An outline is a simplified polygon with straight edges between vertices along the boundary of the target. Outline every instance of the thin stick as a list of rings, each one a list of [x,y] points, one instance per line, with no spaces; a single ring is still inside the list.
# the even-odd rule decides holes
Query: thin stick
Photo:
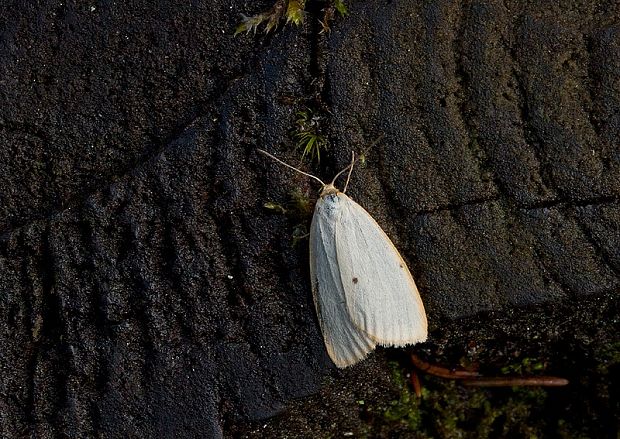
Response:
[[[311,174],[307,173],[284,162],[273,155],[261,149],[257,148],[258,151],[263,154],[267,156],[281,164],[306,176],[314,179],[319,182],[322,186],[325,186],[325,183],[317,177]]]
[[[536,386],[555,387],[568,385],[569,381],[563,378],[551,376],[517,377],[482,377],[478,372],[474,372],[461,370],[452,370],[426,362],[412,353],[411,358],[414,366],[419,370],[438,377],[449,379],[462,380],[461,383],[466,386],[485,387],[501,387],[524,386]]]
[[[439,366],[431,364],[422,360],[418,357],[412,353],[411,358],[414,366],[421,371],[429,374],[443,378],[450,379],[460,379],[475,378],[480,376],[479,372],[460,370],[452,370]]]
[[[411,383],[413,387],[415,393],[418,398],[422,398],[422,389],[420,381],[418,374],[414,371],[412,369],[410,379],[411,377]]]
[[[570,383],[567,379],[550,376],[538,376],[534,377],[481,377],[473,379],[466,379],[462,381],[462,384],[466,386],[485,387],[500,387],[523,386],[536,386],[553,387],[564,386]]]

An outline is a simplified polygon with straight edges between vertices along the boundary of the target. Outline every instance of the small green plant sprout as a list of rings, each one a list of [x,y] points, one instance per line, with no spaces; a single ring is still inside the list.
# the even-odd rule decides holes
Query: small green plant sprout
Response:
[[[361,153],[358,157],[358,166],[363,167],[365,167],[367,163],[366,153]]]
[[[336,12],[342,17],[348,15],[348,10],[346,6],[342,0],[332,0],[328,2],[328,6],[323,9],[323,19],[319,21],[322,27],[321,33],[325,33],[330,31],[330,23],[334,18]]]
[[[276,29],[282,19],[286,16],[286,23],[292,23],[296,25],[303,23],[304,17],[304,12],[305,0],[277,0],[270,10],[251,16],[243,16],[242,20],[235,30],[235,35],[243,32],[247,33],[252,32],[255,34],[259,26],[264,23],[264,32],[268,33]]]
[[[292,237],[292,246],[294,247],[309,236],[309,233],[306,225],[313,212],[313,203],[308,196],[309,195],[298,188],[296,188],[291,191],[288,205],[292,215],[299,223],[295,226]]]
[[[542,361],[527,357],[519,363],[514,364],[503,367],[501,369],[502,374],[513,374],[515,373],[520,375],[533,374],[539,372],[544,371],[547,365]]]
[[[392,380],[396,390],[399,394],[399,398],[392,400],[383,412],[384,419],[389,423],[397,423],[402,425],[413,431],[418,431],[421,427],[423,414],[421,408],[421,398],[416,397],[409,387],[403,373],[398,363],[391,361],[389,364],[391,370]],[[424,390],[425,394],[428,391]]]
[[[246,33],[252,32],[255,34],[260,26],[264,24],[264,31],[266,34],[276,29],[281,21],[285,20],[286,24],[291,23],[297,26],[301,25],[304,21],[306,16],[305,7],[308,0],[276,0],[273,6],[267,11],[251,16],[243,16],[241,23],[236,27],[234,35],[245,32]],[[348,15],[348,11],[342,0],[314,0],[327,4],[323,9],[323,20],[320,22],[324,31],[329,30],[328,23],[333,19],[336,10],[342,16]]]
[[[292,23],[298,26],[302,24],[304,20],[305,13],[304,12],[304,8],[306,0],[289,0],[286,13],[286,23]]]
[[[278,203],[271,201],[265,202],[263,207],[277,214],[285,215],[296,223],[293,230],[292,237],[292,247],[296,246],[301,241],[309,236],[306,224],[312,215],[313,209],[313,203],[308,196],[309,195],[298,188],[294,188],[289,194],[289,197],[284,207]]]
[[[308,238],[309,234],[306,227],[303,225],[299,225],[294,228],[292,236],[292,246],[295,247],[302,241],[307,238]]]
[[[308,195],[298,188],[295,188],[289,193],[289,197],[286,203],[286,207],[278,203],[272,201],[268,201],[264,203],[263,207],[276,213],[279,214],[285,215],[300,221],[307,221],[312,216],[313,208],[313,203],[308,196]]]
[[[349,14],[348,10],[346,6],[342,0],[334,0],[333,5],[340,15],[344,17],[345,16]]]
[[[290,200],[289,205],[291,209],[295,211],[297,217],[301,220],[306,220],[312,216],[314,203],[310,199],[307,194],[298,188],[296,188],[291,191],[290,196]]]
[[[287,214],[288,210],[281,205],[277,203],[269,201],[271,202],[268,202],[264,203],[264,207],[277,213],[279,213],[285,215]]]
[[[320,132],[321,117],[315,114],[311,109],[307,109],[297,112],[297,118],[295,122],[295,126],[292,132],[293,137],[296,142],[295,150],[302,149],[302,154],[301,159],[302,161],[307,157],[320,163],[320,157],[321,149],[325,150],[328,144],[326,139]]]

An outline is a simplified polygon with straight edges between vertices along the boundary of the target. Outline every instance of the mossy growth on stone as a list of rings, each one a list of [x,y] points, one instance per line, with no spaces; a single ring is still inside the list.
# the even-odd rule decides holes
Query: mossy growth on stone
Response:
[[[293,402],[279,415],[267,421],[258,421],[240,431],[240,437],[257,438],[303,437],[408,438],[559,438],[563,439],[616,438],[620,410],[617,394],[620,365],[619,318],[620,310],[616,292],[610,291],[589,298],[588,302],[538,304],[535,308],[514,309],[504,313],[493,312],[453,321],[445,319],[433,329],[427,343],[405,349],[380,349],[354,367],[331,372],[317,394]],[[492,388],[466,387],[457,382],[419,373],[423,397],[417,397],[409,379],[412,371],[411,352],[439,366],[478,370],[484,376],[520,376],[553,375],[568,379],[570,385],[554,388],[524,387]]]
[[[296,143],[295,148],[301,152],[301,161],[307,158],[320,162],[321,150],[327,149],[328,143],[326,138],[321,132],[321,127],[322,117],[316,112],[310,108],[305,108],[296,114],[297,116],[294,127],[291,131],[291,134]]]
[[[285,215],[294,223],[292,235],[292,245],[295,246],[304,239],[308,237],[308,229],[307,225],[312,215],[314,204],[308,193],[298,188],[294,188],[290,193],[287,202],[283,205],[274,201],[267,201],[262,205],[268,210],[278,214]]]
[[[390,402],[383,412],[383,424],[379,430],[398,431],[404,434],[410,434],[417,438],[470,438],[515,437],[536,438],[544,436],[549,427],[541,415],[549,395],[548,390],[541,388],[516,388],[497,389],[465,388],[455,381],[423,376],[424,385],[421,398],[416,396],[407,381],[409,372],[392,362],[392,379],[396,387],[400,389],[400,397]]]
[[[319,21],[323,31],[329,31],[329,27],[336,14],[343,16],[348,14],[347,8],[343,0],[321,0],[317,1],[307,0],[277,0],[269,10],[250,16],[243,15],[243,19],[238,25],[235,30],[235,34],[253,32],[255,35],[261,25],[263,33],[268,33],[277,29],[280,23],[285,22],[286,24],[291,23],[299,27],[304,22],[307,14],[307,4],[314,3],[317,9],[321,11],[322,15]]]

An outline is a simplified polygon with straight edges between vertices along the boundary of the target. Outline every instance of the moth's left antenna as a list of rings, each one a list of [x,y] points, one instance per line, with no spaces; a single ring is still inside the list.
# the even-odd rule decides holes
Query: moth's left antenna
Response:
[[[317,177],[311,174],[305,172],[288,164],[269,153],[261,149],[257,148],[257,151],[269,157],[279,163],[293,170],[306,176],[314,179],[319,182],[322,186],[323,186],[327,185],[321,180]]]

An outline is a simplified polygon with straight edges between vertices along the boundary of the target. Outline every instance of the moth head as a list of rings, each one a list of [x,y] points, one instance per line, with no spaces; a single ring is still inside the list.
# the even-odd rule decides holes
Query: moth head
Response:
[[[340,193],[340,190],[337,189],[333,184],[334,183],[330,183],[323,186],[320,193],[320,197],[322,198],[328,195]]]

